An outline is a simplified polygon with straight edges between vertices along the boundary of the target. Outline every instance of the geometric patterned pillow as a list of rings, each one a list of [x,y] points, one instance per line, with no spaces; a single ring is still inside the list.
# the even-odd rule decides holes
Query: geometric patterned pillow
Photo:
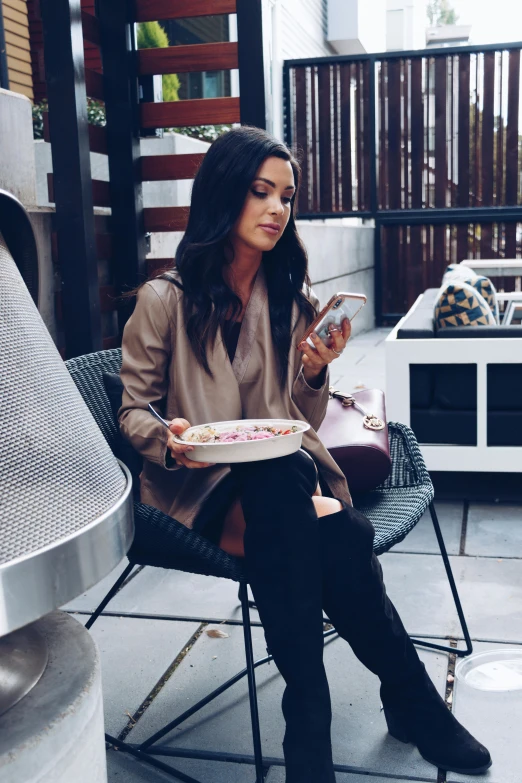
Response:
[[[453,326],[463,326],[496,325],[495,318],[491,309],[486,301],[474,287],[465,282],[455,280],[442,286],[438,295],[434,310],[434,317],[436,329],[440,329]]]
[[[478,292],[485,299],[493,313],[497,324],[499,321],[499,313],[496,293],[496,289],[490,279],[485,276],[477,274],[471,269],[463,264],[450,264],[447,268],[443,277],[442,285],[453,280],[457,280],[465,282],[473,286]]]

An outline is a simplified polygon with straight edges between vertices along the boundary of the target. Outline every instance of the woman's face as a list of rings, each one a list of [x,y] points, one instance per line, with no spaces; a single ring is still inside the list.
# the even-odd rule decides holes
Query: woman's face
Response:
[[[270,251],[281,237],[290,218],[292,197],[295,191],[295,183],[291,163],[276,157],[268,157],[257,171],[245,201],[242,211],[231,232],[231,239],[234,246],[243,245],[253,250],[264,252]]]

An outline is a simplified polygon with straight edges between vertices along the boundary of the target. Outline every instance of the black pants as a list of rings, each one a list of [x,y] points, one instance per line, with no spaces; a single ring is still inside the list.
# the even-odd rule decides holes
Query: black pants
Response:
[[[225,509],[230,488],[240,495],[246,523],[245,542],[245,567],[262,622],[268,647],[286,683],[282,706],[287,726],[283,743],[286,767],[286,783],[335,783],[330,740],[331,710],[329,690],[323,662],[323,609],[342,638],[349,642],[358,658],[380,678],[389,699],[405,690],[425,691],[427,675],[393,605],[386,594],[379,562],[373,553],[374,528],[364,516],[351,507],[318,519],[312,499],[317,479],[315,466],[306,454],[298,453],[278,459],[233,465],[229,485],[223,487],[211,506],[207,505],[201,520],[208,522],[216,512]],[[169,568],[169,528],[142,530],[137,526],[135,540],[129,556],[135,562]]]
[[[425,670],[385,590],[380,565],[373,552],[374,527],[364,516],[351,507],[318,519],[311,496],[316,482],[315,469],[309,459],[299,453],[270,461],[234,465],[232,472],[239,489],[246,522],[245,545],[245,563],[249,580],[264,628],[267,644],[286,683],[283,704],[286,726],[284,743],[287,783],[334,783],[330,737],[331,711],[329,691],[323,663],[323,608],[341,636],[349,642],[358,658],[388,686],[395,690],[425,678]]]

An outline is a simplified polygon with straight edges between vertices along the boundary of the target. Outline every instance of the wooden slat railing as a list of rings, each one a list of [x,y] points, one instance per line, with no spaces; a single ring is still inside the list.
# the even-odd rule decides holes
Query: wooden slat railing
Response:
[[[104,100],[104,96],[103,75],[95,71],[85,68],[85,81],[87,96],[102,101]]]
[[[96,45],[99,46],[100,40],[99,24],[97,19],[93,14],[82,11],[81,14],[83,36],[84,40]]]
[[[239,98],[226,97],[220,98],[187,100],[159,103],[145,103],[141,105],[141,127],[146,128],[163,128],[215,124],[232,124],[240,121],[240,107]]]
[[[369,154],[369,117],[368,108],[370,97],[369,67],[361,62],[343,62],[292,66],[290,72],[290,93],[288,105],[292,107],[289,119],[293,143],[299,151],[302,167],[302,183],[299,196],[299,213],[304,215],[317,213],[332,214],[339,212],[364,212],[370,209],[370,179],[367,159]]]
[[[113,252],[112,234],[97,232],[95,236],[96,250],[98,259],[109,260],[112,258]],[[96,226],[96,219],[95,224]]]
[[[204,158],[204,153],[192,153],[188,154],[166,155],[157,155],[141,157],[141,175],[142,181],[178,180],[193,179]]]
[[[165,269],[173,267],[173,258],[148,258],[147,261],[147,270],[149,277],[157,274],[161,271]]]
[[[238,50],[237,43],[224,42],[226,43],[211,43],[161,48],[139,49],[138,54],[138,70],[141,75],[226,70],[238,68]]]
[[[92,180],[92,193],[94,206],[103,207],[110,207],[110,199],[109,182],[98,180]],[[54,193],[54,175],[50,173],[47,174],[48,192],[49,201],[53,204],[55,200]]]
[[[299,61],[291,61],[288,67],[288,128],[292,143],[302,152],[303,184],[299,200],[299,213],[303,215],[353,213],[369,210],[372,172],[372,150],[370,127],[370,106],[374,114],[377,140],[376,197],[378,210],[522,206],[522,186],[519,139],[522,134],[520,110],[521,92],[520,45],[495,46],[457,50],[431,50],[403,55],[374,55]],[[441,231],[433,235],[439,251],[442,246]],[[370,94],[370,82],[375,84],[374,95]],[[486,247],[491,243],[485,227]]]
[[[184,231],[187,225],[189,209],[188,207],[153,207],[143,209],[145,231],[152,232],[165,232]]]
[[[107,146],[106,129],[102,126],[89,125],[88,128],[90,151],[102,154],[107,154]],[[49,119],[49,112],[43,112],[43,137],[45,142],[50,142]]]
[[[382,119],[379,130],[379,209],[498,207],[522,204],[518,143],[520,129],[520,49],[511,48],[504,50],[500,44],[481,51],[477,48],[460,53],[439,51],[403,57],[376,57],[376,75],[378,98],[375,114]],[[488,231],[485,227],[486,244],[489,244]]]
[[[104,127],[88,125],[88,151],[84,112],[75,105],[76,123],[81,130],[74,165],[91,152],[109,155],[111,182],[92,180],[92,201],[83,187],[76,190],[87,195],[88,207],[80,217],[97,247],[93,254],[93,241],[84,244],[89,249],[89,303],[100,301],[90,306],[88,323],[93,344],[99,347],[101,335],[103,348],[119,345],[122,328],[132,308],[130,300],[117,299],[120,292],[136,285],[142,280],[147,266],[145,232],[169,232],[186,230],[189,207],[162,207],[143,209],[141,181],[193,180],[204,157],[202,153],[140,157],[140,135],[137,129],[171,128],[204,125],[228,125],[242,121],[264,126],[265,106],[260,5],[232,0],[134,0],[130,18],[127,0],[112,0],[98,4],[93,0],[81,0],[81,41],[79,17],[72,18],[70,6],[61,10],[74,34],[73,54],[59,46],[61,38],[69,42],[53,23],[54,0],[40,0],[47,8],[46,27],[47,54],[66,51],[66,56],[58,71],[59,75],[71,73],[78,82],[83,70],[87,97],[104,102],[108,125]],[[247,70],[249,88],[241,99],[234,97],[139,104],[136,88],[140,76],[232,70],[240,68],[242,92]],[[239,43],[228,41],[135,51],[131,39],[135,23],[230,14],[238,13]],[[58,304],[60,329],[69,345],[63,354],[69,355],[77,349],[74,305],[68,289]],[[60,168],[62,179],[54,181],[52,174],[48,178],[49,199],[58,198],[57,213],[66,214],[67,199],[62,198],[64,179]],[[63,251],[63,225],[57,223],[61,241],[53,237],[57,267],[69,269],[73,255]],[[70,117],[55,90],[51,111]],[[67,146],[58,142],[52,159],[61,164]],[[156,259],[148,264],[151,271],[170,265],[172,259]],[[60,137],[60,122],[52,118],[53,145]],[[44,113],[44,138],[50,142],[48,115]],[[92,225],[92,206],[96,207],[94,217],[94,231]],[[110,214],[99,207],[112,207]],[[56,257],[58,245],[63,258]],[[79,172],[85,177],[85,165]]]
[[[88,128],[89,140],[89,144],[91,152],[96,152],[102,154],[107,154],[107,137],[106,128],[102,126],[89,125]]]
[[[136,0],[136,21],[140,22],[213,15],[232,14],[236,13],[236,0]]]

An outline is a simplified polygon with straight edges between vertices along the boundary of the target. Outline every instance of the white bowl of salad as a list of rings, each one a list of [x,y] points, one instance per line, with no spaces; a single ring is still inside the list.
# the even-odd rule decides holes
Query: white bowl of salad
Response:
[[[180,440],[191,444],[195,448],[186,455],[193,461],[216,463],[232,463],[265,460],[284,456],[293,453],[301,447],[303,434],[311,427],[308,423],[300,420],[274,419],[247,419],[211,423],[190,427],[180,436]]]

